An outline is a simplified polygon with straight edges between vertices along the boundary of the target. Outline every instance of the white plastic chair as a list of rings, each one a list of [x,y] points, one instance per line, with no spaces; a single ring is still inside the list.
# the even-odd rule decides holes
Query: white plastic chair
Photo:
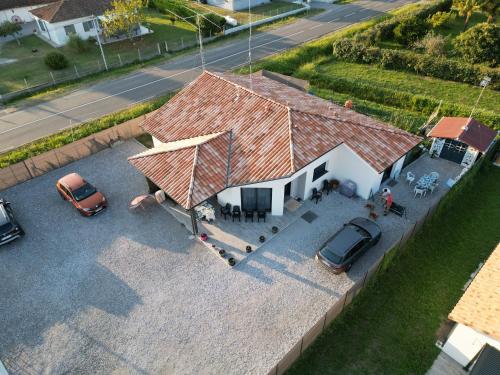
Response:
[[[438,180],[440,175],[439,174],[438,172],[432,172],[431,171],[430,176],[433,181],[437,181]]]
[[[414,194],[415,192],[414,198],[416,198],[418,194],[420,197],[421,198],[426,195],[426,190],[421,188],[415,187],[414,190]]]
[[[407,181],[409,186],[413,183],[416,177],[414,173],[410,171],[408,171],[406,175],[406,181]]]
[[[434,190],[438,187],[439,183],[434,183],[430,185],[429,188],[429,189],[431,193],[432,194]]]

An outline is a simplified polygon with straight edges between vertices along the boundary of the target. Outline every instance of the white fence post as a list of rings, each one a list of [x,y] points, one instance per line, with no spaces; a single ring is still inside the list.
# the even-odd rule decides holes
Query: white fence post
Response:
[[[123,66],[123,64],[120,54],[117,54],[119,60],[120,66]]]
[[[157,43],[158,55],[161,55],[161,52],[160,43]]]
[[[74,65],[74,68],[76,76],[78,79],[80,77],[79,73],[77,69],[76,65]]]
[[[142,57],[140,52],[140,48],[137,49],[138,53],[139,61],[142,61]]]
[[[169,52],[168,47],[167,41],[165,41],[164,44],[165,44],[165,48],[167,53]]]
[[[49,73],[51,77],[54,84],[56,84],[56,82],[52,72],[50,70]]]

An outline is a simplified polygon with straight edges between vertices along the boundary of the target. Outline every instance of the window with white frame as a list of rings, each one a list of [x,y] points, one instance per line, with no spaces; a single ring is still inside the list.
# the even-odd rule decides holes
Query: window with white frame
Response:
[[[41,20],[37,20],[39,26],[42,31],[46,32],[46,28],[44,22]]]
[[[326,169],[326,162],[324,162],[314,169],[313,176],[313,181],[315,181],[328,172]]]
[[[70,36],[72,34],[76,34],[76,30],[74,25],[66,25],[68,26],[64,26],[64,29],[67,36]]]
[[[85,32],[89,32],[89,31],[94,29],[94,25],[92,21],[85,21],[87,22],[83,22],[82,24]]]

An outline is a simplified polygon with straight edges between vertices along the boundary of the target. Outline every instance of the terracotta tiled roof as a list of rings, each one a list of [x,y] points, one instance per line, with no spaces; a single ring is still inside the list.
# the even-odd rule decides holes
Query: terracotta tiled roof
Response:
[[[428,136],[439,138],[445,138],[457,140],[475,148],[481,152],[485,152],[495,138],[497,134],[494,130],[484,125],[477,120],[461,117],[443,117],[430,132]]]
[[[12,9],[24,7],[35,6],[42,5],[50,3],[55,0],[0,0],[0,10]]]
[[[172,142],[169,147],[152,149],[131,157],[129,161],[152,181],[166,191],[169,196],[185,208],[190,208],[202,202],[211,196],[224,189],[226,185],[227,165],[229,146],[231,136],[229,132],[224,132],[208,137],[199,137],[192,142]]]
[[[60,22],[89,16],[93,15],[97,16],[103,14],[105,10],[110,9],[112,0],[87,0],[83,1],[79,0],[59,0],[46,6],[29,11],[34,15],[50,23]]]
[[[251,83],[248,76],[239,76],[228,74],[221,75],[205,72],[144,122],[143,128],[163,143],[167,143],[230,131],[231,139],[226,157],[227,166],[225,178],[226,182],[219,191],[226,187],[283,178],[289,176],[340,144],[345,143],[378,172],[382,172],[420,142],[421,138],[341,107],[261,75],[254,75]],[[163,177],[175,178],[172,171],[161,173],[162,168],[156,168],[156,172]],[[164,184],[156,184],[175,199]],[[149,166],[142,165],[139,169],[145,173]],[[184,164],[179,164],[175,169],[186,168]],[[219,186],[219,177],[214,185]]]
[[[453,310],[449,315],[449,319],[480,331],[500,341],[500,243],[490,256],[479,272],[473,280]]]

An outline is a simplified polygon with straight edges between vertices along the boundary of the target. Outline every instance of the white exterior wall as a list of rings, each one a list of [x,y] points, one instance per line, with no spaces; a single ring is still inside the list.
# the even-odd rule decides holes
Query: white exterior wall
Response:
[[[282,215],[284,208],[284,187],[288,182],[292,182],[291,189],[291,196],[303,199],[309,199],[312,195],[312,188],[322,189],[323,180],[337,179],[341,182],[349,179],[357,183],[357,195],[367,200],[370,195],[370,191],[375,192],[379,190],[383,173],[377,173],[372,167],[356,154],[347,146],[342,144],[316,160],[297,172],[291,177],[271,181],[228,188],[217,195],[218,201],[222,206],[228,203],[241,206],[241,188],[269,188],[273,189],[272,196],[272,215]],[[314,169],[326,161],[326,167],[327,173],[316,180],[312,181]],[[400,163],[400,168],[404,160],[404,156],[396,163]]]
[[[248,0],[209,0],[206,2],[210,5],[218,6],[219,7],[230,10],[240,10],[248,8]],[[259,5],[265,4],[270,2],[270,0],[251,0],[251,8]]]
[[[0,11],[0,23],[6,21],[12,21],[12,16],[18,16],[24,23],[33,21],[34,17],[29,11],[46,5],[45,3],[40,5],[8,9]],[[52,1],[47,1],[47,4],[51,2]]]
[[[461,324],[457,324],[450,335],[443,348],[443,351],[451,357],[461,365],[466,366],[482,348],[486,343],[500,350],[500,341],[493,338],[471,328]]]
[[[384,173],[378,173],[365,161],[346,145],[344,143],[332,151],[334,152],[332,159],[333,173],[332,178],[335,178],[342,182],[348,179],[354,181],[357,185],[357,195],[365,199],[368,199],[370,195],[370,190],[373,194],[379,190],[383,174]]]
[[[61,46],[65,45],[69,41],[69,37],[66,33],[64,27],[69,25],[73,25],[77,34],[83,39],[85,40],[92,36],[94,38],[97,34],[95,28],[91,29],[87,32],[85,31],[83,26],[83,22],[92,21],[92,16],[75,19],[74,19],[63,22],[53,23],[49,23],[45,21],[41,20],[37,18],[37,21],[39,20],[44,23],[47,31],[42,31],[39,26],[37,22],[38,32],[45,38],[53,42],[56,46]]]
[[[398,178],[401,172],[406,156],[405,154],[402,158],[401,158],[395,163],[393,165],[390,175],[391,178],[396,179]]]

